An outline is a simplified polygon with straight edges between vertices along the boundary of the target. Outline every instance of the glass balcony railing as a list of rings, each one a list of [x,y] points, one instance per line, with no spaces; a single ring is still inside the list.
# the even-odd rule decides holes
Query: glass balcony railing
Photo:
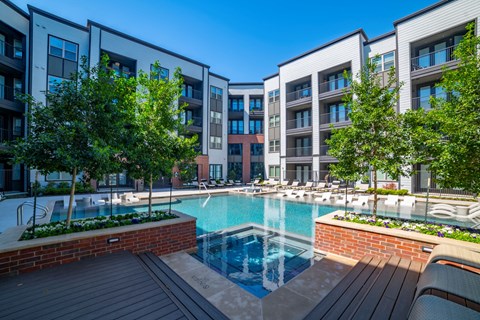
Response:
[[[0,84],[0,100],[17,101],[16,96],[17,94],[21,94],[21,90]]]
[[[289,157],[297,157],[312,156],[312,147],[310,146],[306,147],[286,148],[286,156]]]
[[[412,98],[412,109],[417,110],[421,108],[427,111],[431,109],[431,98],[439,98],[447,100],[448,98],[447,94],[446,93],[443,93],[439,94],[434,94],[429,96],[419,97]]]
[[[312,126],[311,117],[302,117],[304,118],[300,118],[286,121],[286,128],[287,130],[292,129],[307,128]]]
[[[453,53],[457,46],[458,45],[454,45],[446,48],[417,56],[411,59],[411,71],[419,70],[431,67],[438,65],[441,65],[450,61],[455,61],[456,59]]]
[[[5,56],[12,59],[19,59],[19,60],[23,59],[23,48],[20,46],[15,46],[6,42],[2,40],[0,40],[0,55]]]
[[[305,88],[300,90],[288,93],[287,92],[286,99],[287,103],[308,98],[311,98],[311,88]]]
[[[319,92],[320,94],[344,89],[350,87],[350,83],[348,79],[342,77],[340,78],[324,82],[319,85]]]
[[[12,141],[20,137],[21,137],[21,128],[18,128],[14,130],[0,128],[0,143],[4,143],[10,141]]]
[[[183,124],[192,126],[196,126],[201,127],[202,125],[202,117],[191,117],[189,118],[185,118],[185,121],[184,119]]]
[[[348,116],[349,112],[350,111],[346,110],[345,111],[341,111],[330,113],[326,113],[320,114],[320,124],[332,124],[345,122],[350,121],[349,117]]]
[[[328,151],[330,147],[329,145],[321,145],[320,148],[320,156],[328,156]]]
[[[183,89],[181,95],[184,97],[193,99],[202,100],[202,91],[191,89],[186,89],[188,90]]]

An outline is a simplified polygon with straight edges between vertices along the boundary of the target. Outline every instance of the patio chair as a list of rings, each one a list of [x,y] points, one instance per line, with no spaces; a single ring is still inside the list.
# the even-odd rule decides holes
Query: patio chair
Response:
[[[396,206],[398,205],[398,201],[399,197],[398,195],[387,195],[387,198],[384,203],[387,207],[388,205],[392,206]]]
[[[450,205],[448,204],[441,203],[437,204],[432,205],[432,209],[439,209],[453,212],[457,212],[457,206]],[[480,210],[480,203],[475,203],[468,206],[466,208],[467,212],[470,213],[477,212],[475,211]]]
[[[305,195],[305,190],[301,190],[296,193],[294,195],[293,193],[289,195],[286,195],[290,198],[303,198]]]
[[[288,187],[290,181],[288,180],[283,180],[280,182],[280,186],[278,187],[283,188],[287,188],[287,185]]]
[[[323,193],[322,192],[321,197],[319,197],[315,198],[315,201],[326,201],[330,200],[332,193],[330,192],[325,192],[327,193]]]
[[[318,191],[324,191],[326,187],[326,183],[322,182],[320,182],[316,185],[318,186],[313,187],[313,190]]]
[[[411,207],[415,206],[416,198],[415,196],[405,196],[401,202],[400,201],[400,206]]]
[[[355,206],[361,206],[368,205],[369,197],[370,196],[360,196],[359,195],[358,200],[352,201],[352,205]]]
[[[253,181],[253,185],[255,186],[259,186],[260,184],[260,179],[256,179]]]
[[[347,195],[345,198],[345,195],[342,199],[338,199],[336,202],[336,204],[339,204],[344,205],[352,202],[353,199],[353,195]]]
[[[219,179],[219,183],[218,183],[214,180],[210,181],[214,183],[215,183],[217,187],[223,187],[226,185],[221,181],[224,179]]]
[[[457,263],[463,265],[469,266],[480,270],[480,253],[475,251],[460,247],[451,245],[443,244],[435,246],[428,258],[427,265],[430,263],[436,263],[440,261],[444,261]]]
[[[93,205],[105,205],[106,203],[107,202],[103,199],[105,196],[106,195],[98,194],[93,194],[91,198],[92,200]]]
[[[305,184],[305,186],[300,187],[305,190],[312,190],[314,182],[312,181],[307,181]]]
[[[112,198],[110,194],[107,195],[108,197],[107,203],[118,204],[120,204],[122,202],[120,198],[119,198],[117,193],[113,193],[112,196]]]
[[[241,186],[244,184],[239,180],[235,180],[234,182],[234,186]]]
[[[354,192],[362,193],[366,193],[367,192],[369,188],[369,184],[362,184],[364,183],[357,185],[355,190]]]
[[[129,203],[135,203],[140,201],[140,199],[135,196],[132,192],[126,192],[128,193],[124,193],[123,196],[126,202]]]
[[[64,209],[68,209],[69,205],[70,196],[65,196],[63,197]],[[76,201],[74,196],[73,200],[72,207],[76,207]]]
[[[227,180],[229,181],[225,182],[225,186],[234,186],[234,181],[232,180]]]
[[[416,299],[411,309],[408,320],[443,320],[458,319],[469,320],[480,319],[480,313],[474,310],[454,302],[432,295],[424,295]]]
[[[227,185],[227,184],[224,179],[219,179],[219,187],[221,185],[223,187]]]
[[[205,186],[209,188],[213,188],[217,187],[216,181],[212,180],[209,181],[209,182],[204,185],[207,185]]]
[[[294,181],[293,181],[291,185],[289,187],[293,189],[297,188],[299,186],[299,182],[300,181],[296,180]]]
[[[437,218],[442,219],[449,219],[463,221],[469,221],[473,223],[475,225],[472,227],[477,227],[480,223],[480,208],[475,208],[466,215],[459,215],[456,210],[454,211],[449,210],[442,208],[437,208],[439,209],[434,209],[427,212],[427,215]]]
[[[325,189],[331,192],[338,192],[340,191],[339,187],[340,189],[340,184],[332,184],[329,188]]]
[[[289,197],[293,195],[293,191],[294,190],[291,189],[287,190],[283,193],[278,193],[277,196],[280,197],[285,197],[285,196]]]

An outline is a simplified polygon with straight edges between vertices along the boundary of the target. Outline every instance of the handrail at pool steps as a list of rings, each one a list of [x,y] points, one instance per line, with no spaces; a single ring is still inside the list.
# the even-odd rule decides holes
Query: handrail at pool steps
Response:
[[[22,225],[23,225],[23,218],[24,206],[29,206],[33,208],[34,204],[32,201],[25,201],[17,207],[17,226]],[[40,210],[42,212],[41,214],[37,214],[35,218],[37,219],[41,219],[45,217],[46,216],[48,212],[48,208],[45,206],[38,204],[36,204],[36,208]],[[33,218],[33,213],[32,215],[27,222],[27,224],[29,224]]]

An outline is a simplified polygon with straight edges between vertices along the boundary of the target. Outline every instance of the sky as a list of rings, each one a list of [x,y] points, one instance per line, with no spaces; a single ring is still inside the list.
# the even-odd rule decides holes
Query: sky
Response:
[[[122,32],[211,66],[210,71],[229,78],[233,82],[261,82],[264,77],[278,72],[278,64],[300,54],[346,34],[359,28],[363,28],[368,36],[372,38],[393,30],[393,21],[403,17],[439,1],[440,0],[400,0],[392,1],[368,0],[345,0],[341,1],[305,0],[301,2],[273,0],[241,1],[229,0],[64,0],[12,0],[16,5],[26,11],[28,4],[82,25],[89,19]]]

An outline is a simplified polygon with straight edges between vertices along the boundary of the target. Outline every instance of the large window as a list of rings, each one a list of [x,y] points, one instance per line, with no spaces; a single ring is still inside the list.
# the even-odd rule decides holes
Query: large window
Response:
[[[278,166],[269,166],[269,178],[280,178],[280,166],[276,165]]]
[[[263,132],[263,120],[250,120],[249,123],[249,133],[252,134],[262,134]]]
[[[278,115],[274,115],[269,117],[269,126],[270,128],[275,127],[281,126],[280,125],[280,116]]]
[[[210,164],[209,167],[209,173],[210,179],[216,179],[214,180],[221,179],[222,179],[222,165],[220,164]]]
[[[259,111],[263,110],[262,98],[250,98],[250,107],[249,105],[250,111]]]
[[[241,112],[244,111],[244,102],[243,98],[230,98],[229,101],[229,111],[237,112]]]
[[[228,134],[244,134],[244,121],[242,120],[229,120],[228,123]]]
[[[222,137],[211,136],[210,139],[210,148],[215,149],[221,149],[222,147]]]
[[[328,91],[332,91],[342,89],[349,86],[350,85],[348,79],[344,77],[344,72],[342,71],[343,72],[339,72],[332,74],[328,75],[327,79],[328,83],[328,87],[327,89]],[[349,72],[349,70],[346,71]]]
[[[377,72],[388,71],[390,68],[395,66],[395,53],[396,52],[392,51],[387,53],[377,56],[379,57],[375,57],[371,58],[372,60],[376,65],[375,72]]]
[[[264,152],[264,144],[251,144],[250,147],[250,154],[253,156],[263,156]]]
[[[229,179],[237,180],[241,180],[242,178],[243,170],[243,166],[241,162],[229,162],[228,165],[228,172],[227,174]]]
[[[333,103],[335,104],[331,104],[328,106],[329,110],[330,120],[329,118],[330,123],[349,121],[348,114],[351,110],[343,103]]]
[[[46,181],[70,181],[72,180],[72,176],[70,173],[64,172],[52,172],[46,176]]]
[[[160,80],[160,79],[165,80],[165,81],[169,79],[169,69],[161,67],[162,66],[156,67],[152,63],[151,68],[151,72],[154,73],[153,78],[153,79]]]
[[[222,122],[222,113],[214,111],[211,111],[211,123],[217,124],[221,124]]]
[[[213,86],[211,86],[211,98],[219,100],[221,100],[223,96],[223,90],[217,87]]]
[[[272,140],[270,141],[269,142],[269,152],[279,152],[280,150],[280,141],[278,140]]]
[[[228,144],[228,155],[235,155],[240,156],[242,155],[242,151],[243,145],[241,144]]]
[[[264,174],[264,163],[262,162],[251,162],[250,167],[251,170],[250,171],[251,179],[258,178],[263,178]]]
[[[55,56],[73,61],[77,61],[78,45],[74,43],[51,36],[50,35],[49,42],[49,54]]]
[[[66,80],[66,79],[54,76],[49,75],[48,78],[48,92],[52,93],[56,92],[56,90],[58,86],[62,82]]]
[[[279,89],[278,89],[268,92],[268,98],[269,98],[268,102],[271,103],[278,101],[279,101],[280,92]]]

